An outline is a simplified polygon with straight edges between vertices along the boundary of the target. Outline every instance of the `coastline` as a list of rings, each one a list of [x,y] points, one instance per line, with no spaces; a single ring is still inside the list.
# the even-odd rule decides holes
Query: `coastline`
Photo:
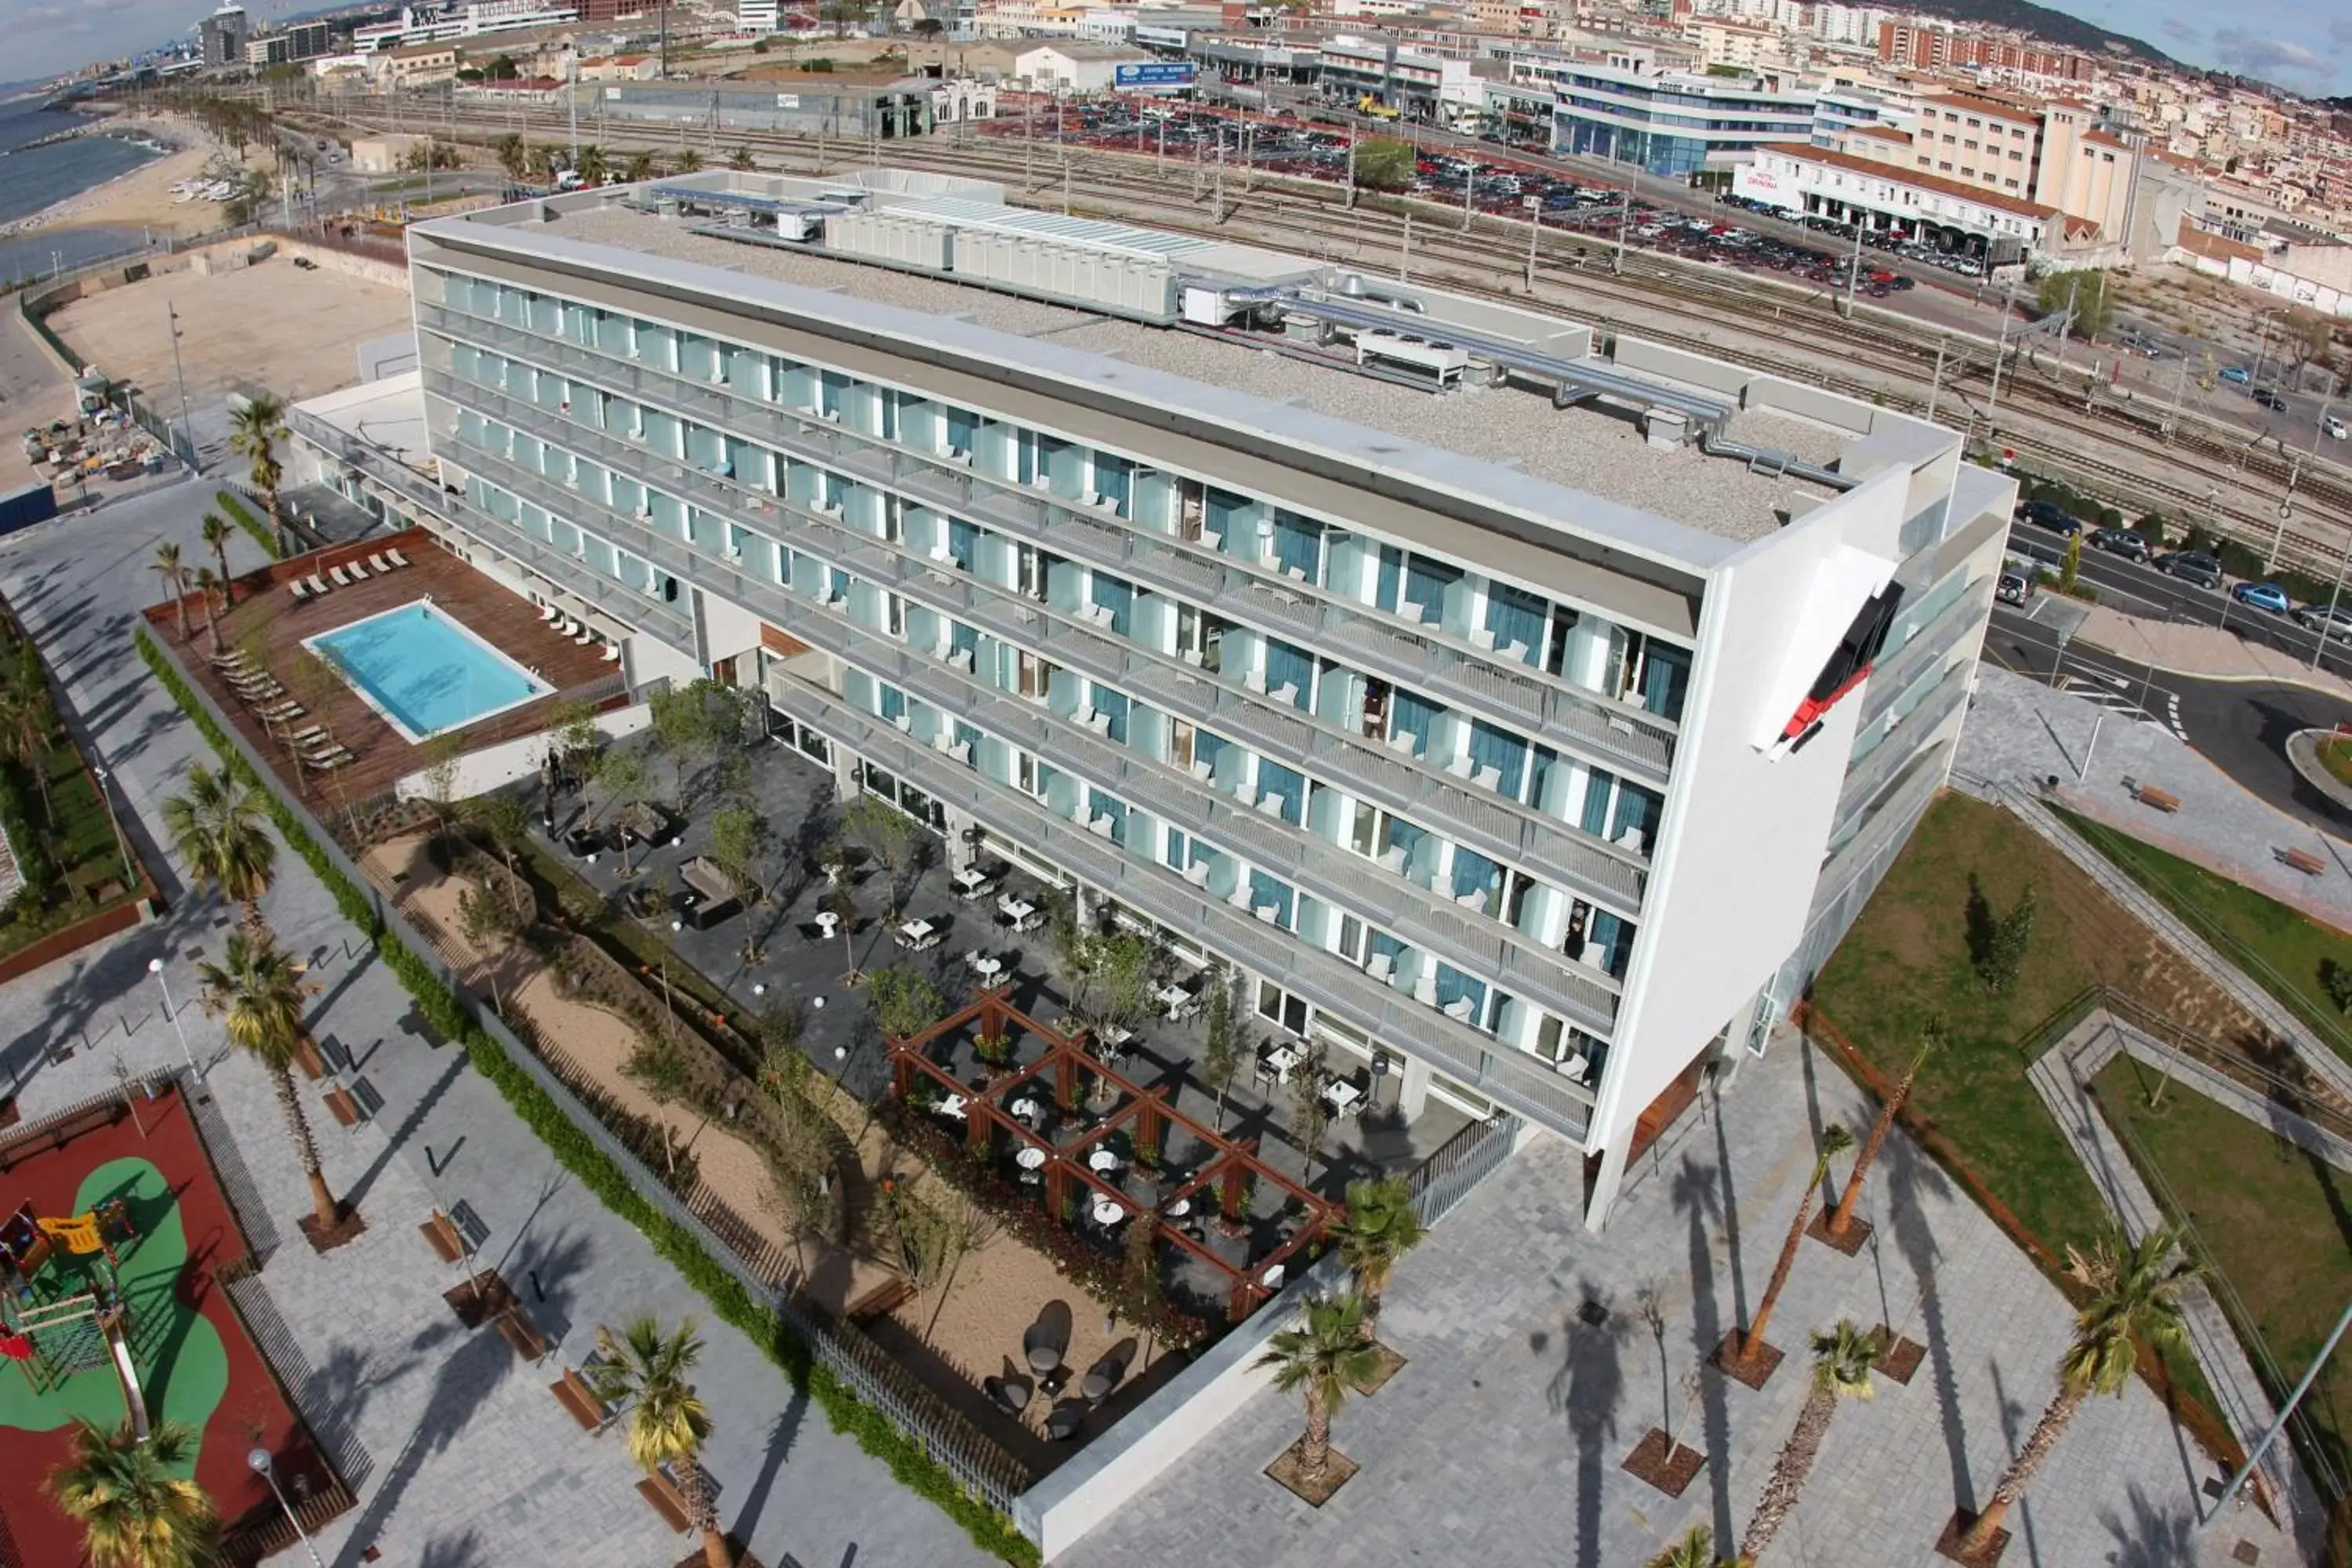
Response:
[[[137,136],[172,148],[164,154],[60,200],[35,213],[0,224],[0,239],[16,238],[35,233],[79,226],[145,227],[161,237],[177,237],[212,227],[217,213],[215,204],[197,201],[174,203],[170,187],[176,181],[194,177],[212,154],[191,127],[172,118],[157,117],[135,122],[114,117],[108,123],[136,129]]]

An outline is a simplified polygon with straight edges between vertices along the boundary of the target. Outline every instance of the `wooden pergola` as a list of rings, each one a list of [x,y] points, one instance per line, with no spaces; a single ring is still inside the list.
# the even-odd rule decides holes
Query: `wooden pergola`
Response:
[[[1158,1234],[1229,1279],[1228,1315],[1238,1322],[1275,1292],[1264,1277],[1325,1236],[1345,1206],[1322,1198],[1269,1166],[1255,1153],[1255,1140],[1236,1142],[1195,1121],[1171,1104],[1164,1091],[1139,1085],[1089,1053],[1085,1032],[1071,1037],[1051,1028],[1011,1005],[1007,984],[999,984],[915,1036],[887,1038],[894,1096],[906,1100],[919,1078],[963,1100],[966,1147],[984,1159],[994,1158],[1000,1130],[1013,1147],[1041,1150],[1040,1176],[1048,1214],[1059,1218],[1075,1191],[1117,1204],[1133,1220],[1146,1206],[1087,1163],[1115,1132],[1128,1130],[1133,1146],[1164,1149],[1171,1128],[1188,1132],[1210,1152],[1187,1180],[1160,1197],[1156,1214],[1213,1191],[1219,1212],[1230,1220],[1239,1216],[1253,1178],[1267,1183],[1302,1207],[1303,1222],[1267,1256],[1237,1267],[1175,1226],[1160,1224]],[[1025,1066],[1002,1068],[978,1088],[965,1083],[926,1054],[930,1047],[970,1029],[977,1039],[1025,1035],[1044,1046],[1041,1057]],[[1046,1089],[1069,1118],[1053,1140],[1032,1129],[1006,1109],[1011,1098]],[[1076,1113],[1095,1088],[1107,1088],[1118,1097],[1113,1108],[1096,1120]]]

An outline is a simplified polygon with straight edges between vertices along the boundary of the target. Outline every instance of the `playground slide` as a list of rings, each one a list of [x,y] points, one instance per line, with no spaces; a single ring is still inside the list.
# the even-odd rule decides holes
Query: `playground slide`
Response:
[[[128,1344],[119,1317],[110,1316],[102,1320],[106,1341],[124,1397],[127,1413],[135,1441],[143,1444],[151,1435],[149,1416]]]

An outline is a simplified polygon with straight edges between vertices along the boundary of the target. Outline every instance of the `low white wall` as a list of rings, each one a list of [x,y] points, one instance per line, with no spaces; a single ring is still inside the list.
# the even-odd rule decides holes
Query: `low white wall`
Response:
[[[544,731],[463,754],[457,761],[449,799],[467,799],[538,774],[548,745]],[[635,733],[650,725],[650,708],[646,704],[638,704],[596,715],[594,721],[597,730],[608,742]],[[396,799],[432,799],[435,793],[425,769],[401,777],[394,786]]]
[[[1038,1546],[1048,1563],[1136,1496],[1269,1384],[1271,1374],[1254,1366],[1272,1335],[1294,1325],[1299,1302],[1309,1293],[1328,1293],[1339,1288],[1342,1276],[1335,1253],[1305,1272],[1288,1289],[1262,1308],[1083,1450],[1015,1500],[1015,1522]]]

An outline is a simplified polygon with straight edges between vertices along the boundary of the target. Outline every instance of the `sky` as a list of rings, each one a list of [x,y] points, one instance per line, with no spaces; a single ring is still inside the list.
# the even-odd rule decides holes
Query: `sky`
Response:
[[[2321,95],[2352,94],[2352,0],[2251,0],[2236,5],[2215,5],[2213,0],[2044,0],[2045,4],[2126,35],[2139,37],[2186,63],[2257,77],[2294,91]],[[10,75],[34,79],[63,73],[96,58],[122,56],[189,34],[210,5],[210,0],[0,0],[0,37],[7,38]],[[272,18],[289,5],[247,0],[248,12],[257,20]]]
[[[2126,36],[2138,37],[2186,64],[2231,71],[2265,80],[2293,91],[2318,96],[2352,95],[2352,0],[2250,0],[2238,5],[2216,5],[2212,0],[2042,0],[2042,4]],[[14,0],[0,0],[1,15]]]

